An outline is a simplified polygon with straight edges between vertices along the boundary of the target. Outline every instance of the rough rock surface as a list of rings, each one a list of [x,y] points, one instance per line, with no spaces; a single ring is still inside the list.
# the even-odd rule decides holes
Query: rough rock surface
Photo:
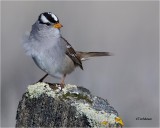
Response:
[[[105,100],[99,97],[95,96],[92,95],[89,90],[86,89],[82,87],[78,87],[75,85],[67,85],[61,90],[58,86],[54,85],[52,86],[46,83],[38,83],[33,85],[29,85],[26,92],[23,96],[21,101],[19,103],[17,111],[16,122],[16,127],[121,127],[123,126],[123,122],[121,118],[118,115],[117,111]]]

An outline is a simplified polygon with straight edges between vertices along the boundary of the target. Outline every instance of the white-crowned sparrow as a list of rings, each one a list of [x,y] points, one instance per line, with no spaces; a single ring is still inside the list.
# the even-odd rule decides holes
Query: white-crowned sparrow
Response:
[[[72,47],[68,42],[68,41],[61,36],[60,29],[62,26],[59,22],[59,21],[58,17],[54,14],[50,12],[45,12],[41,14],[40,14],[37,21],[32,25],[32,29],[30,33],[27,37],[24,42],[24,47],[26,51],[26,53],[32,57],[37,66],[45,72],[48,73],[39,81],[43,81],[43,80],[48,74],[54,77],[61,78],[61,84],[60,82],[62,89],[64,86],[64,82],[65,76],[73,71],[78,65],[83,71],[82,61],[88,59],[89,57],[100,56],[108,56],[112,55],[108,52],[83,52],[75,51]]]

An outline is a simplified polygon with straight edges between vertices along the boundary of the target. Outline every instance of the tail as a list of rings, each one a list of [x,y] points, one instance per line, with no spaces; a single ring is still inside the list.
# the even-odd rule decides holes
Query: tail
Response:
[[[80,52],[78,51],[76,52],[78,56],[79,56],[82,61],[89,59],[90,57],[94,57],[107,56],[112,56],[113,54],[109,52]]]

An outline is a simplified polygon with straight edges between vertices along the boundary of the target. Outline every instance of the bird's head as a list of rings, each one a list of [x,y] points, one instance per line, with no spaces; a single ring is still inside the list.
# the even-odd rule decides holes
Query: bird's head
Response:
[[[39,24],[41,24],[45,25],[59,29],[62,27],[63,27],[59,22],[59,21],[58,17],[54,14],[50,12],[43,12],[45,13],[41,13],[38,18]]]

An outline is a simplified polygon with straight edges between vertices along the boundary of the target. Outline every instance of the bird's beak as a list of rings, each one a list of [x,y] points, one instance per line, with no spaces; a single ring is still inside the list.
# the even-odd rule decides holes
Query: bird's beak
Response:
[[[52,26],[55,28],[61,29],[59,28],[63,27],[63,25],[59,23],[57,23]]]

